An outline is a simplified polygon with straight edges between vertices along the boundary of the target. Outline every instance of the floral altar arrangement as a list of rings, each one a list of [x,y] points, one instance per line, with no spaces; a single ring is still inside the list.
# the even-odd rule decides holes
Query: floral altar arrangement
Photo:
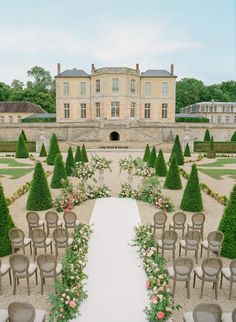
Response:
[[[109,170],[111,171],[110,165],[112,162],[112,161],[107,159],[104,157],[100,157],[96,155],[94,156],[92,156],[91,164],[93,165],[94,169],[103,170]]]
[[[83,282],[88,276],[83,272],[87,262],[88,244],[89,239],[92,232],[92,226],[81,222],[76,228],[72,245],[67,251],[66,255],[62,263],[62,272],[61,277],[58,277],[55,283],[55,293],[49,295],[49,300],[51,304],[49,315],[49,322],[64,322],[69,321],[76,316],[79,311],[79,307],[81,303],[87,296],[87,292],[85,291]]]
[[[121,159],[119,160],[120,170],[121,173],[121,170],[127,170],[129,174],[131,174],[135,176],[145,177],[150,177],[155,175],[155,171],[154,169],[147,166],[146,162],[145,162],[140,158],[132,158],[130,155],[128,158]]]
[[[90,162],[91,163],[76,162],[75,167],[74,169],[73,167],[73,175],[78,178],[82,181],[86,181],[91,178],[95,175],[95,169],[92,163]],[[94,178],[93,180],[95,181]]]
[[[149,227],[144,225],[139,226],[135,227],[135,235],[132,246],[137,246],[140,257],[142,260],[144,269],[147,275],[146,288],[147,289],[150,301],[150,305],[144,309],[148,321],[152,322],[156,321],[165,322],[163,321],[169,322],[173,321],[172,316],[172,311],[180,308],[180,306],[175,304],[169,288],[168,286],[170,278],[165,267],[165,261],[163,258],[159,257],[156,251],[154,235],[150,231]]]

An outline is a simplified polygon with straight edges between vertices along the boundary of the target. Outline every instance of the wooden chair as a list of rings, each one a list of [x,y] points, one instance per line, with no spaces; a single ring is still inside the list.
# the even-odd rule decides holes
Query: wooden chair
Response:
[[[48,236],[50,232],[50,228],[56,229],[54,228],[62,227],[62,222],[59,218],[57,213],[53,211],[48,211],[47,213],[46,211],[45,217],[47,228],[47,236]]]
[[[199,231],[191,230],[185,234],[185,239],[180,241],[179,244],[179,258],[181,255],[181,249],[183,248],[185,251],[185,256],[187,256],[187,252],[190,251],[195,251],[196,263],[198,263],[198,253],[201,236],[200,232]]]
[[[236,307],[232,312],[228,313],[224,313],[222,314],[222,318],[221,322],[236,322]]]
[[[201,280],[201,293],[200,297],[202,300],[204,286],[205,282],[209,282],[213,283],[213,287],[215,290],[215,298],[217,301],[218,295],[218,287],[219,277],[223,264],[222,260],[219,258],[207,258],[203,260],[201,267],[196,267],[194,270],[194,278],[193,287],[195,287],[196,276],[197,277]]]
[[[194,265],[192,259],[185,257],[182,258],[179,258],[174,261],[173,266],[168,267],[167,270],[170,276],[173,280],[173,288],[172,293],[173,297],[175,293],[176,283],[178,281],[185,282],[186,284],[187,290],[187,294],[188,300],[190,297],[190,285],[191,275],[193,268]]]
[[[32,232],[32,238],[34,254],[34,262],[37,254],[37,249],[42,248],[43,248],[45,253],[47,253],[47,247],[51,246],[50,247],[51,253],[52,255],[52,240],[51,238],[47,238],[45,231],[41,229],[34,229]]]
[[[222,232],[218,231],[214,231],[208,234],[207,240],[202,241],[201,244],[201,256],[202,258],[202,254],[203,248],[207,250],[207,256],[208,258],[210,254],[210,250],[212,252],[215,252],[217,256],[220,256],[222,245],[224,238],[224,236]]]
[[[164,251],[167,250],[171,250],[173,255],[173,259],[175,259],[176,241],[177,243],[178,236],[176,232],[172,230],[167,230],[162,233],[162,235],[161,240],[158,240],[157,243],[157,251],[158,253],[160,248],[162,252],[162,257],[164,257]]]
[[[220,288],[222,288],[223,277],[229,281],[230,281],[229,299],[230,301],[232,296],[233,283],[236,283],[236,259],[230,262],[229,267],[225,268],[222,268],[221,275],[221,279]]]
[[[164,211],[160,211],[156,213],[155,213],[153,217],[153,224],[150,225],[150,230],[153,231],[153,232],[155,236],[156,230],[161,229],[163,233],[164,232],[167,219],[167,216],[165,212]]]
[[[30,238],[26,238],[24,233],[21,229],[17,228],[12,228],[9,232],[9,238],[11,242],[12,249],[12,253],[15,253],[15,250],[22,248],[23,249],[23,253],[25,256],[25,247],[29,245],[30,247],[30,253],[32,256],[32,249],[31,240]]]
[[[194,308],[193,312],[187,312],[183,314],[183,321],[186,322],[221,322],[222,312],[222,311],[221,307],[217,304],[205,303],[201,303]]]
[[[71,211],[67,211],[69,212],[64,212],[63,217],[65,224],[65,229],[68,231],[69,228],[71,228],[75,230],[76,226],[79,225],[80,222],[77,219],[77,217],[75,213]]]
[[[178,230],[182,230],[182,237],[184,237],[184,233],[186,220],[186,214],[182,212],[178,212],[174,214],[173,219],[173,224],[170,224],[169,227],[170,231],[172,228],[174,231]]]
[[[66,248],[66,249],[72,244],[73,240],[73,238],[69,238],[67,230],[63,228],[57,228],[53,231],[54,243],[55,241],[56,258],[58,255],[58,249],[61,248]]]
[[[29,211],[31,212],[27,212],[26,217],[28,223],[29,233],[29,237],[31,237],[31,233],[32,229],[37,228],[42,228],[44,231],[45,227],[45,221],[39,219],[39,216],[37,212]]]
[[[9,320],[11,322],[45,322],[46,320],[46,312],[42,310],[35,310],[34,306],[28,303],[20,302],[14,302],[9,304],[8,308]]]
[[[0,295],[2,295],[2,276],[3,276],[8,273],[9,275],[10,286],[12,284],[11,277],[10,265],[8,264],[6,264],[2,263],[1,258],[0,260]]]
[[[13,276],[13,295],[17,294],[16,293],[16,284],[17,280],[22,278],[26,278],[27,284],[28,295],[30,295],[29,278],[31,276],[35,273],[36,283],[37,285],[37,268],[36,264],[31,264],[30,265],[29,260],[25,255],[19,254],[12,254],[9,259],[9,262],[12,270]]]
[[[203,240],[203,235],[205,219],[205,214],[200,212],[196,213],[195,212],[192,216],[192,223],[187,225],[187,231],[192,230],[198,230],[200,231],[202,240]]]

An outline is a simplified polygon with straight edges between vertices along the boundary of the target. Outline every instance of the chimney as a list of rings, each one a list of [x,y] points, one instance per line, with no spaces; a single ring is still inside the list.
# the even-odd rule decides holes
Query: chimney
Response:
[[[136,63],[136,72],[139,72],[139,65],[140,64]]]
[[[174,64],[171,64],[170,69],[170,73],[173,77],[174,73]]]
[[[57,74],[58,76],[61,72],[61,67],[60,63],[57,63]]]
[[[95,72],[95,64],[91,64],[91,72]]]

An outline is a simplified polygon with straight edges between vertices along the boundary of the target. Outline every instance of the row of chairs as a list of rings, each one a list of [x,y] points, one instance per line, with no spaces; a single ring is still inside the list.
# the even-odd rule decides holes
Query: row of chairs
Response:
[[[194,213],[192,216],[191,222],[187,226],[187,231],[192,230],[198,230],[200,231],[202,240],[203,240],[203,235],[205,219],[205,214],[200,212],[198,213]],[[183,212],[178,212],[173,215],[173,223],[169,225],[169,230],[173,229],[174,231],[179,230],[183,231],[182,232],[182,237],[184,237],[184,232],[186,228],[186,214]],[[161,229],[163,232],[166,228],[167,215],[164,211],[160,211],[156,213],[155,212],[153,219],[153,224],[150,225],[150,227],[153,231],[155,235],[156,231],[156,230]]]
[[[32,247],[33,245],[34,258],[34,262],[36,257],[38,249],[44,249],[44,252],[47,253],[47,247],[50,247],[51,253],[52,255],[52,238],[47,237],[46,232],[42,229],[38,228],[34,228],[31,232],[31,238],[27,238],[22,230],[18,228],[14,228],[9,231],[9,236],[11,243],[12,249],[12,253],[21,248],[23,249],[23,253],[25,256],[25,248],[30,245],[30,252],[32,256]],[[58,248],[67,248],[73,243],[73,238],[69,236],[68,231],[64,228],[55,228],[53,232],[53,236],[55,249],[56,257],[58,256]]]
[[[179,258],[174,261],[172,266],[167,268],[168,273],[173,280],[173,288],[172,293],[174,297],[177,281],[186,282],[187,294],[188,300],[190,297],[190,283],[192,271],[194,272],[193,287],[194,289],[196,282],[196,278],[199,278],[201,281],[201,291],[200,298],[202,299],[204,287],[205,282],[209,282],[213,283],[213,287],[215,291],[215,299],[219,298],[218,297],[218,290],[220,275],[221,274],[220,288],[222,288],[223,277],[230,282],[229,298],[231,301],[232,295],[233,283],[236,283],[236,260],[232,260],[229,265],[229,267],[223,268],[223,261],[219,258],[211,257],[204,259],[200,266],[194,268],[193,260],[187,257],[183,258]]]
[[[232,312],[228,313],[222,313],[222,309],[220,305],[216,304],[206,303],[201,303],[194,308],[193,312],[188,312],[184,313],[183,317],[183,321],[186,322],[236,322],[236,307]]]
[[[46,312],[43,310],[36,310],[33,305],[23,302],[13,302],[8,305],[8,309],[0,309],[0,322],[8,322],[6,321],[15,322],[46,322]]]
[[[31,212],[27,212],[26,217],[28,223],[29,233],[29,237],[31,237],[32,230],[36,228],[42,228],[44,231],[46,225],[47,236],[49,235],[50,231],[50,229],[53,229],[61,227],[62,229],[62,222],[59,218],[58,214],[54,211],[50,211],[46,212],[45,216],[45,220],[41,220],[38,213],[37,212],[29,211]],[[75,229],[75,228],[79,223],[79,222],[75,213],[71,211],[63,213],[63,216],[65,228],[68,231],[69,228]]]
[[[45,283],[45,278],[53,278],[55,283],[56,276],[60,274],[62,270],[62,265],[58,263],[54,255],[45,254],[41,254],[37,256],[37,263],[30,263],[28,257],[22,254],[12,254],[9,258],[9,264],[2,263],[0,259],[0,295],[2,295],[2,278],[5,274],[9,273],[9,277],[10,285],[13,285],[13,295],[17,294],[16,293],[16,287],[19,283],[19,279],[26,279],[28,295],[30,295],[29,278],[34,275],[36,280],[36,286],[38,283],[38,279],[37,270],[39,269],[40,274],[41,286],[41,294],[43,294],[43,287]],[[12,271],[12,277],[10,276]]]

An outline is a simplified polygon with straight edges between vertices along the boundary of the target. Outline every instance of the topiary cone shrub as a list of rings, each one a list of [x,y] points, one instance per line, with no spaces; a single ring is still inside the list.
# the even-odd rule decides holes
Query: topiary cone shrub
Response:
[[[75,160],[74,158],[75,162],[75,163],[84,161],[82,159],[82,152],[80,146],[77,146],[76,152],[75,155]]]
[[[205,132],[203,141],[207,142],[208,141],[209,142],[211,138],[210,137],[210,133],[208,129],[205,131]]]
[[[148,161],[150,157],[150,148],[148,144],[147,143],[144,154],[143,159],[144,162],[148,162]]]
[[[47,155],[46,149],[44,144],[43,142],[40,150],[39,158],[40,157],[46,157]]]
[[[64,181],[67,180],[67,176],[66,171],[62,157],[61,153],[60,155],[59,153],[56,157],[53,173],[51,184],[51,188],[56,189],[61,188],[63,187],[62,180],[63,179]]]
[[[184,156],[187,157],[191,157],[191,154],[188,142],[185,147]]]
[[[203,210],[203,206],[199,182],[197,169],[196,164],[193,164],[192,167],[191,172],[186,185],[182,199],[180,206],[181,209],[185,211],[196,212],[202,211]]]
[[[156,151],[155,147],[153,147],[151,152],[150,155],[148,162],[148,166],[152,168],[155,168],[155,164],[157,156],[156,158]]]
[[[47,159],[47,164],[50,165],[54,165],[55,163],[55,159],[58,153],[59,155],[60,151],[58,143],[57,136],[53,133],[50,141],[50,145],[48,154]]]
[[[52,199],[47,180],[44,170],[41,163],[37,162],[35,166],[35,168],[28,198],[26,206],[27,211],[28,210],[37,211],[44,210],[48,209],[52,207]]]
[[[0,237],[1,235],[0,242],[0,257],[2,257],[8,255],[12,253],[12,249],[10,240],[8,235],[9,231],[13,228],[15,228],[12,218],[9,213],[9,211],[4,194],[2,185],[0,183]]]
[[[19,137],[17,146],[16,151],[15,157],[18,158],[28,158],[29,156],[29,154],[26,146],[25,141],[23,137],[23,135],[20,135]]]
[[[218,230],[222,232],[224,235],[224,240],[222,246],[221,255],[228,258],[232,259],[236,259],[236,185],[234,185],[228,201],[228,203],[225,208],[224,211],[223,215],[219,224]]]
[[[174,153],[171,159],[171,162],[167,176],[164,184],[164,188],[170,189],[173,190],[178,190],[182,188],[182,186],[179,171],[176,156]]]
[[[209,150],[207,154],[207,158],[208,158],[212,159],[216,157],[215,147],[214,143],[213,136],[212,136],[210,141]]]
[[[75,160],[74,162],[73,152],[71,147],[69,147],[68,150],[66,161],[66,172],[67,176],[72,176],[73,174],[73,170],[72,170],[75,166]]]
[[[166,177],[167,173],[167,169],[165,161],[162,150],[160,149],[158,154],[158,158],[157,156],[155,164],[156,175],[162,177]]]
[[[82,146],[82,162],[88,162],[87,152],[84,143]]]
[[[21,135],[23,136],[25,143],[27,140],[27,138],[23,129],[22,128]]]
[[[231,137],[231,142],[235,142],[236,140],[236,130]]]
[[[173,147],[171,153],[171,155],[169,161],[170,163],[173,155],[174,153],[176,156],[178,166],[179,165],[183,165],[184,163],[184,158],[181,145],[180,142],[179,137],[180,136],[176,135]]]

